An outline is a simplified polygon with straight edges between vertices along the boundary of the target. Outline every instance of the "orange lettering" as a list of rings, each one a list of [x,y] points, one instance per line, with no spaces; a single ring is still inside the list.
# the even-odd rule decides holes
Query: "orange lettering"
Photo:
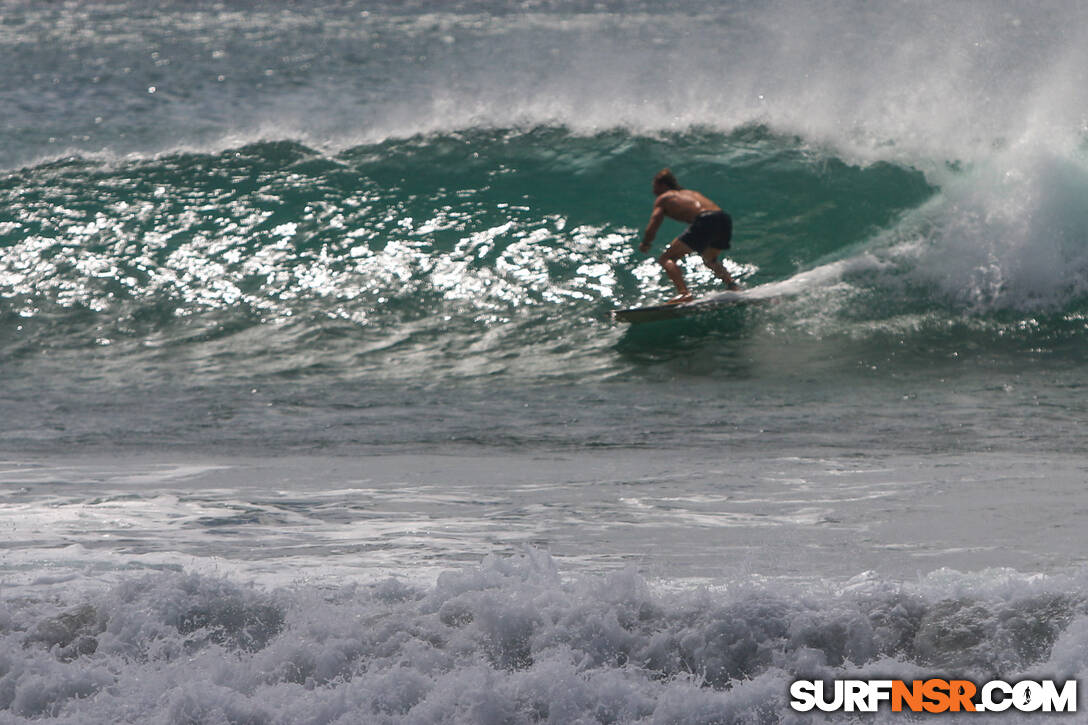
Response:
[[[935,713],[946,712],[949,708],[949,683],[942,679],[932,679],[923,682],[923,693],[928,702],[925,702],[923,706],[926,712]]]
[[[914,680],[911,687],[907,687],[906,683],[901,680],[893,681],[891,697],[891,709],[895,712],[902,712],[904,701],[912,712],[918,712],[922,710],[923,706],[923,699],[921,686],[922,682],[918,680]]]
[[[950,706],[952,711],[958,712],[962,710],[974,713],[975,709],[972,699],[976,692],[976,686],[972,682],[965,680],[954,680],[950,682]]]

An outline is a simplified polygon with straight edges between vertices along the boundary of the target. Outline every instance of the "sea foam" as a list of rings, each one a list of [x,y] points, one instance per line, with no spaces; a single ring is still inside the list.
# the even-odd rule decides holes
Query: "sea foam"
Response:
[[[75,594],[59,589],[47,597],[5,601],[0,664],[0,709],[16,722],[43,722],[448,723],[553,722],[678,723],[811,721],[788,709],[787,686],[795,678],[913,676],[946,671],[976,678],[1027,676],[1072,677],[1086,674],[1083,649],[1088,611],[1082,580],[1075,577],[1030,577],[996,569],[964,576],[944,569],[909,585],[866,574],[839,586],[764,581],[711,589],[659,588],[632,571],[567,578],[545,552],[530,549],[516,558],[488,558],[480,566],[446,572],[430,585],[390,579],[372,584],[263,590],[226,579],[168,572],[129,579],[107,589]]]

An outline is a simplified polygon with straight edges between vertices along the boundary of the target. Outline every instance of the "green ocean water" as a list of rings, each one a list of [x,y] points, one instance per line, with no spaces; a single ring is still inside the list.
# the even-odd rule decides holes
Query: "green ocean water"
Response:
[[[898,353],[952,355],[961,341],[1013,364],[1042,356],[1078,357],[1085,305],[1076,277],[1059,289],[1017,289],[1010,283],[967,273],[959,290],[940,283],[943,249],[924,249],[956,222],[941,189],[917,169],[887,162],[855,166],[801,140],[754,127],[726,135],[704,132],[652,138],[618,131],[586,137],[555,128],[427,136],[356,147],[332,156],[289,141],[254,144],[216,154],[183,153],[119,163],[68,158],[7,174],[0,190],[14,220],[3,227],[5,352],[13,360],[90,351],[109,368],[147,365],[179,357],[200,361],[202,376],[232,378],[245,358],[245,374],[305,374],[321,351],[317,370],[335,377],[414,377],[429,369],[433,381],[470,379],[506,370],[528,382],[591,372],[597,378],[625,372],[641,358],[667,357],[674,346],[715,357],[735,339],[772,334],[816,348],[862,345],[878,360]],[[769,309],[726,311],[698,320],[620,331],[607,322],[611,309],[659,301],[672,289],[651,259],[634,250],[653,199],[646,180],[665,165],[720,202],[737,220],[729,263],[750,287],[838,263],[846,270]],[[707,272],[694,263],[686,269],[700,293],[719,288]],[[684,227],[672,222],[662,232],[660,246]]]

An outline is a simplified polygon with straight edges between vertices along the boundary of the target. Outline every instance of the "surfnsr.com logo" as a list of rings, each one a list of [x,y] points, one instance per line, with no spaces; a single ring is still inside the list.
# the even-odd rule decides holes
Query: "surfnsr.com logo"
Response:
[[[797,680],[790,686],[791,706],[794,711],[806,712],[816,709],[826,712],[876,712],[886,703],[893,712],[937,713],[954,712],[1077,712],[1077,680],[1066,681],[1060,686],[1052,680],[1008,682],[996,680],[979,685],[967,680],[933,679],[925,680],[834,680],[833,684],[818,680]]]

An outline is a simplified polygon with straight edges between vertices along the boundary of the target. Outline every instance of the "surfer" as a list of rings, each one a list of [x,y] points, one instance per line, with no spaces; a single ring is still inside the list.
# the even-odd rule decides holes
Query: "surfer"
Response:
[[[671,170],[666,168],[656,174],[653,181],[653,192],[656,198],[639,250],[647,254],[665,216],[689,224],[688,228],[673,241],[657,261],[677,288],[679,295],[669,301],[669,305],[686,302],[692,298],[677,262],[690,253],[697,252],[707,267],[731,290],[740,289],[718,258],[723,250],[729,249],[732,232],[732,219],[721,208],[701,193],[681,187]]]

